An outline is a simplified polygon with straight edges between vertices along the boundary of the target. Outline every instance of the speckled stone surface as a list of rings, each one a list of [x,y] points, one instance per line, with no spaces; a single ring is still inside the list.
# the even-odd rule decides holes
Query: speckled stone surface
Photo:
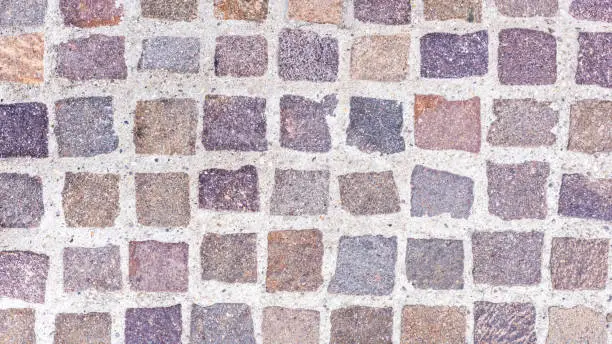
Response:
[[[124,57],[125,49],[125,38],[120,36],[108,36],[99,34],[95,34],[87,37],[73,39],[61,44],[57,47],[57,63],[56,72],[59,77],[65,78],[76,81],[108,79],[127,79],[127,68]]]
[[[43,194],[42,181],[40,177],[25,174],[9,173],[0,173],[0,228],[8,228],[37,227],[40,223],[41,219],[44,214]]]
[[[370,215],[395,213],[400,211],[400,202],[397,188],[392,171],[385,171],[381,172],[361,173],[355,173],[339,176],[338,178],[342,208],[346,210],[353,215]]]
[[[608,221],[612,221],[612,178],[591,178],[587,176],[579,174],[565,174],[562,178],[560,193],[559,198],[558,211],[560,215],[582,218],[588,218]]]
[[[488,70],[488,35],[487,31],[478,31],[461,35],[448,33],[429,33],[423,36],[420,41],[421,65],[421,76],[427,78],[460,78],[467,77],[482,76],[486,74]]]
[[[539,101],[532,99],[494,99],[493,111],[496,117],[494,122],[490,125],[487,136],[487,142],[495,146],[512,147],[526,147],[549,146],[553,145],[556,141],[556,136],[552,131],[558,123],[559,119],[559,112],[552,109],[551,102],[543,101]]]
[[[288,18],[295,20],[316,23],[321,23],[340,24],[343,16],[343,0],[289,0],[288,5],[287,14]]]
[[[401,134],[403,123],[403,108],[402,104],[391,100],[360,97],[351,97],[350,102],[349,126],[346,131],[346,141],[347,145],[356,147],[360,150],[367,153],[374,153],[391,154],[401,152],[405,150],[405,143]]]
[[[411,23],[411,5],[410,0],[354,0],[354,15],[357,20],[368,23],[391,25],[405,25]]]
[[[555,83],[557,76],[556,50],[557,46],[555,37],[548,33],[541,31],[529,29],[504,29],[499,32],[498,67],[499,81],[505,85],[549,85]]]
[[[392,336],[393,314],[391,308],[378,308],[358,306],[350,306],[352,307],[340,308],[332,311],[331,316],[331,333],[330,344],[361,343],[392,344]]]
[[[471,23],[474,22],[478,23],[482,21],[482,0],[459,0],[455,1],[437,0],[423,0],[424,12],[424,16],[426,20],[454,20],[452,19],[464,20]]]
[[[464,256],[463,245],[460,240],[426,239],[413,239],[409,238],[407,242],[405,263],[406,267],[406,275],[408,280],[415,288],[422,289],[434,289],[438,290],[459,289],[463,289],[464,284],[463,273]]]
[[[605,288],[608,277],[608,266],[607,257],[611,242],[607,239],[583,239],[566,237],[564,238],[553,238],[552,243],[550,263],[552,285],[554,289],[565,290],[592,290]]]
[[[612,152],[612,122],[610,114],[612,113],[612,101],[608,101],[592,99],[586,99],[577,102],[571,105],[570,116],[569,141],[568,146],[569,150],[592,154],[602,152]]]
[[[45,255],[31,252],[19,251],[0,251],[0,297],[12,298],[34,303],[45,303],[46,282],[48,277],[49,265],[49,257]]]
[[[9,0],[2,0],[0,8],[0,27],[17,26],[36,26],[44,24],[45,15],[47,8],[47,0],[21,0],[17,1]]]
[[[608,32],[581,32],[578,37],[579,48],[578,57],[578,64],[576,74],[576,84],[590,84],[608,88],[612,88],[612,75],[610,72],[610,61],[612,58],[612,33]]]
[[[277,169],[275,172],[274,188],[270,202],[270,215],[303,216],[323,215],[327,213],[329,202],[329,171],[323,170],[311,170],[307,171],[295,170],[285,170]]]
[[[110,227],[115,224],[115,220],[119,214],[119,176],[114,174],[79,173],[67,172],[65,175],[65,181],[62,193],[62,203],[64,215],[66,223],[69,227]]]
[[[35,311],[32,309],[21,309],[16,308],[12,309],[0,309],[0,342],[10,344],[36,344],[35,321]]]
[[[438,343],[457,344],[462,344],[466,342],[466,314],[465,310],[458,307],[434,306],[429,306],[417,305],[415,306],[405,306],[402,311],[401,330],[401,344],[434,344]]]
[[[187,265],[188,255],[188,244],[184,243],[169,243],[150,240],[146,241],[134,241],[130,242],[129,251],[129,282],[131,290],[154,292],[184,292],[188,290],[188,282],[189,278]]]
[[[159,19],[169,21],[191,21],[197,18],[198,4],[198,0],[141,0],[140,3],[142,16],[146,18]]]
[[[503,15],[511,17],[533,17],[537,16],[544,17],[550,17],[556,15],[559,9],[558,0],[540,0],[536,1],[526,0],[495,0],[495,5],[498,11]]]
[[[204,307],[194,303],[191,313],[191,340],[196,343],[212,344],[221,343],[232,343],[255,344],[255,338],[251,310],[249,306],[245,304],[233,303],[219,303]]]
[[[397,82],[407,79],[409,67],[408,63],[410,48],[410,35],[400,34],[402,35],[375,35],[359,37],[354,40],[351,50],[351,78],[358,80],[367,80],[385,82]]]
[[[123,285],[121,273],[120,250],[118,246],[112,245],[92,248],[80,247],[68,247],[63,250],[63,259],[64,265],[63,276],[64,292],[80,292],[90,289],[100,291],[117,291],[121,289]]]
[[[331,137],[327,120],[327,116],[334,116],[338,101],[336,95],[326,95],[320,102],[300,96],[294,95],[283,95],[280,100],[280,146],[297,151],[312,152],[328,152],[331,148]]]
[[[267,18],[268,8],[268,0],[213,0],[214,6],[214,14],[217,19],[224,20],[235,20],[262,21]]]
[[[257,169],[251,165],[247,165],[235,170],[214,169],[206,170],[200,173],[199,180],[199,207],[205,209],[212,209],[218,211],[251,212],[259,211],[260,205],[258,179]]]
[[[584,20],[595,21],[612,22],[612,6],[608,0],[572,0],[569,10],[569,13],[575,18]]]
[[[199,39],[192,37],[180,37],[160,36],[143,40],[143,50],[138,65],[138,70],[162,70],[177,73],[197,73],[199,69],[200,44]]]
[[[136,210],[137,218],[139,223],[146,226],[169,227],[185,227],[189,225],[191,214],[189,200],[189,176],[185,173],[135,173],[136,195]]]
[[[557,343],[581,343],[603,344],[607,343],[606,324],[606,320],[604,314],[593,309],[583,306],[576,306],[571,308],[553,307],[549,307],[549,330],[546,342],[550,344]]]
[[[291,343],[295,340],[299,340],[300,344],[315,344],[319,343],[319,330],[320,316],[318,311],[301,309],[295,309],[279,307],[266,307],[263,311],[262,336],[264,344]]]
[[[474,308],[474,335],[473,339],[475,344],[495,343],[504,344],[522,343],[527,344],[536,344],[535,322],[536,314],[534,305],[526,303],[497,303],[480,301],[475,303]]]
[[[110,313],[88,313],[84,314],[68,313],[60,313],[55,320],[55,330],[54,343],[57,344],[111,344],[111,326],[112,321]]]
[[[63,18],[64,24],[83,28],[92,27],[112,25],[117,25],[121,20],[123,13],[123,6],[116,6],[116,0],[100,0],[84,2],[83,0],[60,0],[59,5]]]
[[[175,306],[148,308],[127,308],[125,315],[125,344],[149,344],[153,343],[176,344],[181,344],[182,324],[181,305],[173,305]]]
[[[320,35],[313,31],[298,29],[283,29],[279,35],[278,70],[279,76],[284,80],[293,81],[332,82],[337,79],[339,60],[339,55],[338,40],[327,35]]]
[[[200,249],[202,273],[202,280],[215,280],[230,283],[253,283],[257,282],[257,249],[256,234],[252,233],[220,234],[210,233],[204,235]]]
[[[18,103],[16,104],[0,104],[0,158],[21,157],[43,158],[48,156],[48,121],[47,106],[42,103]]]
[[[230,35],[226,36],[221,36],[216,38],[215,60],[214,62],[215,68],[215,75],[220,76],[243,77],[254,77],[263,76],[267,70],[268,58],[267,42],[265,37],[259,35],[253,36],[247,36]]]

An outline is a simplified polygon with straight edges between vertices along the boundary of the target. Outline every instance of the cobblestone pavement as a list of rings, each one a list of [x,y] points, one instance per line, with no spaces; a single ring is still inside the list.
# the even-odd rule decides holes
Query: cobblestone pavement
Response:
[[[605,0],[0,0],[0,344],[173,344],[177,343],[338,344],[532,344],[608,344],[612,339],[612,293],[610,248],[612,213],[612,1]]]

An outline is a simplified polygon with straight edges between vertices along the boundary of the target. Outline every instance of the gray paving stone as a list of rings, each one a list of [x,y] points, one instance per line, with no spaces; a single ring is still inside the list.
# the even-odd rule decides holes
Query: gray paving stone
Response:
[[[64,267],[63,276],[64,292],[78,292],[90,289],[101,291],[116,291],[122,289],[122,284],[120,254],[120,246],[112,245],[94,248],[78,247],[65,247],[63,254],[63,265]]]
[[[262,35],[248,36],[229,35],[227,36],[220,36],[216,38],[216,46],[214,59],[215,71],[215,76],[248,77],[254,77],[263,76],[267,70],[268,60],[267,41]]]
[[[257,282],[257,242],[256,233],[217,234],[215,233],[208,233],[204,235],[200,249],[202,272],[202,280],[215,280],[228,283],[253,283]]]
[[[256,344],[250,307],[246,304],[234,303],[218,303],[205,307],[195,304],[192,306],[191,321],[191,340],[195,343],[211,344],[226,343]]]
[[[2,0],[0,3],[0,27],[33,26],[38,26],[43,24],[44,22],[47,6],[47,0]]]
[[[181,344],[182,325],[181,304],[167,307],[147,308],[127,308],[125,315],[125,344],[151,344],[155,343],[172,344]]]
[[[391,307],[383,308],[378,308],[358,306],[349,307],[332,310],[331,315],[331,333],[330,344],[357,343],[365,343],[388,344],[392,344],[393,324],[393,311]]]
[[[23,300],[24,302],[41,303],[45,303],[46,285],[49,267],[49,257],[45,255],[27,251],[0,251],[0,297]]]
[[[559,118],[559,113],[551,107],[552,102],[546,101],[537,101],[534,99],[495,99],[493,109],[496,119],[490,126],[487,137],[487,142],[494,146],[515,147],[526,147],[549,146],[554,145],[557,136],[550,131],[558,124]]]
[[[559,197],[558,214],[565,216],[589,219],[594,219],[606,221],[612,221],[612,178],[591,178],[587,176],[578,174],[564,174],[562,180]]]
[[[275,215],[302,216],[324,215],[327,214],[329,203],[329,171],[325,170],[312,170],[304,171],[291,169],[287,170],[276,169],[275,174],[274,188],[270,202],[270,214]]]
[[[8,228],[35,227],[39,226],[44,212],[42,181],[40,177],[14,173],[0,173],[0,228]]]
[[[395,183],[392,171],[385,171],[381,172],[355,173],[338,176],[342,208],[348,211],[353,215],[371,215],[396,213],[400,211],[400,206],[399,193]]]
[[[195,73],[199,72],[200,42],[198,38],[192,37],[182,37],[160,36],[143,40],[143,50],[138,65],[138,70],[163,70],[176,73]]]
[[[406,274],[409,282],[418,289],[435,289],[439,290],[448,289],[463,289],[464,253],[462,240],[426,239],[413,239],[409,238],[406,247],[406,256],[405,260],[406,268]]]
[[[402,104],[396,101],[361,97],[351,97],[350,104],[349,125],[347,129],[347,145],[355,146],[360,150],[367,153],[378,152],[385,154],[389,154],[401,152],[405,150],[405,143],[401,134],[403,122],[403,109]]]
[[[282,147],[305,152],[321,153],[330,151],[332,142],[328,123],[327,122],[327,116],[333,116],[337,106],[338,100],[335,94],[325,96],[320,102],[318,102],[304,97],[292,95],[282,95],[280,102],[280,118],[281,124],[280,143]]]

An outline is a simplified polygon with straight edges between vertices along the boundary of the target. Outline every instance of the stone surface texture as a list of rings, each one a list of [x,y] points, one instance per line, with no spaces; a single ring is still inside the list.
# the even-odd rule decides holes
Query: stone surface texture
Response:
[[[64,292],[79,292],[91,289],[99,291],[119,291],[123,286],[121,273],[120,250],[118,246],[108,245],[108,246],[92,248],[78,247],[68,247],[64,249],[63,255],[64,269],[63,273],[64,287]]]
[[[127,78],[127,66],[125,60],[125,37],[121,36],[109,36],[97,34],[81,38],[77,38],[60,44],[57,48],[57,61],[56,73],[60,77],[75,81],[96,80],[108,79],[119,80]]]
[[[332,82],[337,79],[339,64],[338,40],[329,36],[317,34],[316,32],[299,29],[284,29],[279,36],[278,69],[279,76],[284,80],[291,81]]]
[[[532,99],[495,99],[493,111],[496,118],[494,122],[490,125],[487,136],[487,142],[492,145],[496,146],[511,147],[527,147],[550,146],[556,142],[556,135],[551,132],[559,122],[559,113],[551,108],[551,102],[545,102]]]
[[[391,308],[377,308],[358,306],[349,307],[333,310],[331,314],[331,328],[330,343],[334,344],[351,343],[367,343],[388,344],[392,344],[392,332],[393,316]]]
[[[262,36],[241,36],[233,35],[231,36],[225,36],[217,37],[216,41],[215,60],[215,75],[220,76],[245,77],[254,77],[263,76],[267,69],[268,61],[267,40]]]
[[[16,228],[25,227],[29,228],[39,226],[44,212],[42,181],[40,177],[14,173],[0,173],[0,228]]]
[[[190,221],[189,184],[189,176],[185,173],[139,173],[135,175],[136,191],[136,212],[139,223],[146,226],[169,227],[184,227],[188,225]]]
[[[10,104],[0,105],[0,158],[22,157],[43,158],[48,156],[48,111],[46,105],[41,103],[18,103]]]
[[[608,0],[572,0],[569,10],[570,14],[575,18],[583,20],[593,21],[612,22],[612,8]]]
[[[17,299],[34,303],[44,303],[45,299],[46,284],[48,276],[49,264],[49,257],[38,253],[22,251],[0,251],[0,296],[3,297]]]
[[[147,344],[154,343],[177,344],[181,344],[182,324],[182,315],[180,304],[175,306],[148,308],[127,308],[125,315],[125,342],[129,344]]]
[[[405,306],[402,311],[401,330],[401,344],[434,344],[438,343],[461,344],[466,342],[465,331],[466,333],[466,317],[465,310],[458,307],[434,306]]]
[[[289,170],[283,170],[277,169],[275,173],[275,181],[270,202],[270,215],[277,215],[298,216],[319,215],[327,214],[329,194],[329,171],[321,171],[313,170],[309,171]]]
[[[114,174],[78,173],[67,172],[65,175],[65,181],[62,193],[64,215],[66,223],[69,227],[111,227],[115,224],[115,220],[119,214],[119,176]]]
[[[408,280],[415,288],[422,289],[463,289],[464,283],[463,274],[464,254],[462,241],[458,240],[428,239],[408,239],[406,250],[406,275]]]
[[[111,331],[112,321],[110,313],[88,313],[84,314],[68,313],[62,313],[57,316],[55,320],[55,331],[54,344],[81,344],[85,343],[100,344],[111,344]]]
[[[507,344],[517,343],[536,344],[535,322],[536,314],[535,307],[527,303],[496,303],[480,301],[475,303],[474,310],[474,344],[494,343]]]
[[[357,147],[361,151],[367,153],[378,152],[384,154],[389,154],[401,152],[405,150],[405,143],[401,134],[403,122],[403,104],[390,100],[359,97],[351,97],[350,104],[350,122],[346,132],[347,136],[346,143],[348,145]]]
[[[421,65],[421,76],[425,78],[460,78],[467,77],[482,76],[486,74],[488,70],[488,35],[486,31],[477,31],[477,32],[460,35],[448,33],[430,33],[423,36],[420,41]]]
[[[541,31],[528,29],[505,29],[499,32],[498,65],[498,69],[499,81],[505,85],[547,85],[554,84],[557,79],[557,65],[556,61],[557,53],[557,46],[555,37],[549,33]]]
[[[191,37],[180,37],[160,36],[143,40],[143,50],[138,65],[138,70],[162,70],[175,73],[197,73],[199,70],[199,64],[200,44],[199,39]]]
[[[408,75],[408,62],[410,47],[410,36],[406,35],[396,35],[390,36],[375,35],[360,37],[354,40],[351,51],[351,78],[358,80],[367,80],[385,82],[398,82],[406,79]]]
[[[552,285],[554,289],[565,290],[582,290],[601,289],[605,288],[608,277],[608,252],[610,248],[610,244],[609,240],[603,239],[583,239],[564,237],[566,238],[553,238],[552,245],[550,263]]]
[[[341,24],[343,15],[343,0],[289,0],[288,3],[287,15],[289,19],[308,22],[317,23]]]
[[[612,152],[612,115],[612,101],[607,101],[590,99],[586,99],[571,105],[570,122],[570,127],[568,149],[571,150],[591,154],[602,152]]]
[[[560,215],[572,217],[610,221],[612,220],[612,178],[601,179],[589,178],[588,176],[577,174],[568,174],[563,176],[560,191],[558,207],[558,211]]]
[[[400,211],[400,203],[398,191],[393,175],[393,171],[382,171],[384,172],[354,173],[343,175],[338,177],[342,207],[353,215],[371,215],[396,213]]]
[[[154,292],[185,292],[188,288],[188,269],[187,265],[188,253],[188,245],[185,243],[167,243],[149,240],[137,242],[135,241],[130,242],[129,251],[129,276],[130,286],[132,290]]]
[[[577,84],[596,85],[607,88],[612,88],[612,76],[610,72],[610,61],[612,58],[612,33],[608,32],[580,32],[578,38],[579,47],[578,58],[578,62],[575,80]]]
[[[505,16],[514,17],[533,17],[537,16],[542,17],[551,17],[556,15],[558,11],[558,4],[559,0],[540,0],[536,1],[524,0],[495,0],[495,5],[500,13]]]
[[[85,28],[92,27],[117,25],[121,20],[123,13],[123,5],[116,6],[115,0],[96,0],[92,1],[74,0],[60,0],[59,4],[65,25]]]
[[[32,309],[4,309],[0,310],[0,340],[2,343],[13,344],[33,344],[36,342],[35,323],[35,311]]]
[[[257,250],[256,235],[251,233],[227,234],[223,235],[212,233],[204,235],[200,249],[202,272],[202,280],[215,280],[230,283],[253,283],[257,282]]]
[[[29,34],[23,34],[16,36],[0,36],[0,45],[2,48],[0,51],[0,82],[14,82],[28,84],[41,84],[44,80],[44,48],[45,42],[43,33],[33,33]],[[0,28],[2,19],[2,13],[0,13]],[[5,0],[2,4],[10,3],[10,1]]]
[[[474,183],[470,178],[461,176],[447,172],[428,168],[421,165],[416,165],[412,172],[411,179],[411,216],[437,216],[443,214],[448,214],[453,218],[468,218],[473,204],[474,198],[473,191]]]
[[[213,344],[218,343],[234,343],[255,344],[254,330],[250,307],[246,304],[232,303],[218,303],[205,307],[195,304],[194,305],[191,312],[191,340],[197,343]]]
[[[434,0],[424,0],[423,3],[425,20],[438,20],[442,21],[447,20],[464,20],[471,23],[474,22],[478,23],[482,21],[482,0],[460,0],[456,1]]]
[[[410,0],[354,0],[354,15],[357,20],[368,23],[387,25],[405,25],[411,23],[411,5]]]
[[[323,153],[331,150],[331,136],[327,120],[327,116],[334,116],[338,101],[334,94],[325,96],[321,101],[315,101],[304,97],[292,95],[283,95],[280,100],[280,121],[281,125],[280,134],[280,145],[286,148],[298,151],[318,153]]]
[[[292,343],[311,344],[315,344],[319,343],[319,329],[320,317],[319,312],[311,310],[276,307],[266,307],[263,311],[262,335],[264,344]]]
[[[251,165],[247,165],[235,170],[213,169],[202,171],[199,177],[199,207],[203,209],[208,209],[218,211],[249,212],[254,212],[259,211],[260,206],[258,176],[256,168]]]
[[[554,343],[582,343],[603,344],[607,343],[606,324],[606,320],[604,314],[595,310],[582,306],[576,306],[571,308],[553,307],[549,308],[549,330],[546,342],[551,344]]]

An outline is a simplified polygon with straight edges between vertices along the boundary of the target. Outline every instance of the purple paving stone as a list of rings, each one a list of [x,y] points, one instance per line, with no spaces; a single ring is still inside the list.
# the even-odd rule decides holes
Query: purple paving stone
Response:
[[[197,73],[199,68],[200,42],[198,38],[192,37],[179,37],[161,36],[143,40],[143,50],[138,65],[138,70],[163,70],[176,73]]]
[[[279,51],[278,61],[279,75],[283,80],[294,81],[333,82],[337,79],[339,61],[338,40],[334,38],[323,36],[311,31],[296,29],[284,29],[279,36]]]
[[[32,26],[42,25],[44,23],[47,6],[47,0],[4,0],[0,2],[0,27]]]
[[[45,255],[24,251],[2,251],[0,254],[0,297],[5,297],[23,300],[27,302],[44,303],[45,299],[46,282],[48,274],[49,264],[49,257]]]
[[[328,116],[333,116],[338,102],[336,95],[326,95],[320,103],[300,96],[290,95],[283,95],[280,101],[281,133],[280,142],[282,147],[305,152],[314,152],[321,153],[330,151],[331,147],[331,137],[326,118]]]
[[[487,31],[479,31],[462,35],[447,33],[431,33],[424,35],[421,39],[420,49],[421,55],[421,76],[427,78],[460,78],[474,76],[482,76],[486,74],[488,70],[488,36]]]
[[[199,180],[199,207],[202,209],[208,209],[219,211],[254,212],[259,211],[260,204],[259,195],[258,177],[256,168],[251,165],[246,165],[237,170],[213,169],[204,170],[200,173]]]
[[[411,7],[410,0],[355,0],[354,7],[354,15],[356,19],[362,22],[389,25],[401,25],[410,24],[411,20]]]
[[[214,60],[215,76],[252,77],[263,76],[267,69],[268,62],[267,41],[262,35],[250,36],[227,35],[229,36],[221,36],[216,38],[216,47]]]
[[[612,33],[608,32],[580,32],[578,38],[579,46],[577,70],[575,79],[577,84],[597,85],[608,88],[612,88]],[[609,5],[612,7],[612,3]]]
[[[247,304],[233,303],[218,303],[205,307],[195,304],[193,306],[191,316],[191,343],[213,344],[228,343],[255,344],[254,327],[250,308]]]
[[[500,82],[505,85],[545,85],[554,84],[557,78],[556,55],[556,42],[555,37],[548,33],[534,30],[533,29],[507,29],[501,30],[499,35],[498,62],[498,70]]]
[[[0,158],[19,157],[43,158],[48,156],[47,139],[48,124],[47,109],[46,104],[40,103],[18,103],[10,104],[0,105]]]
[[[347,145],[355,146],[360,150],[367,153],[378,152],[385,154],[389,154],[401,152],[405,150],[405,143],[401,133],[403,122],[403,115],[402,104],[397,101],[362,97],[351,97],[350,104],[350,121],[347,131]]]
[[[584,175],[576,174],[567,174],[562,176],[562,182],[560,191],[558,213],[564,216],[612,221],[612,178],[600,179],[590,178]]]
[[[57,67],[56,72],[61,77],[77,81],[103,79],[127,79],[127,68],[124,55],[125,49],[125,38],[118,36],[108,36],[95,34],[88,37],[74,39],[59,45],[57,51]]]
[[[11,228],[34,227],[38,226],[44,213],[42,182],[40,177],[30,176],[26,174],[8,173],[0,173],[0,228]]]
[[[125,317],[125,344],[181,344],[182,321],[181,312],[181,305],[174,305],[176,306],[152,308],[128,308]]]
[[[594,21],[599,21],[612,22],[612,1],[608,0],[573,0],[570,6],[570,10],[569,11],[572,16],[578,19]]]

